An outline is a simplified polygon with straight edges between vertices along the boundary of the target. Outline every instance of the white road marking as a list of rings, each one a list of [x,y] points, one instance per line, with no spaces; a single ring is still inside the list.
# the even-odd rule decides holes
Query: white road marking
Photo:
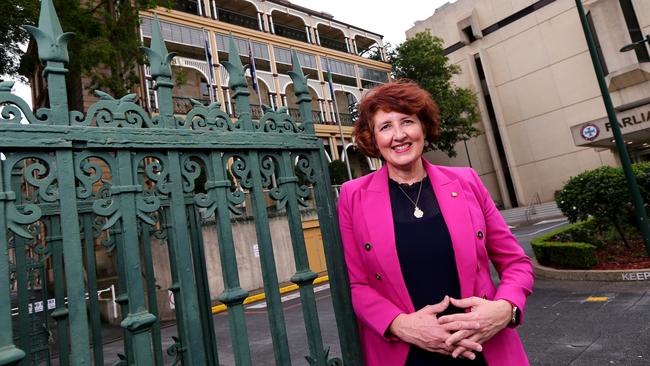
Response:
[[[569,221],[565,221],[558,224],[550,226],[546,228],[535,231],[531,233],[523,234],[519,235],[522,236],[533,236],[543,232],[548,231],[550,230],[566,224]]]
[[[561,218],[545,220],[538,222],[534,224],[533,225],[533,226],[545,224],[550,223],[560,222],[568,220],[564,217]]]

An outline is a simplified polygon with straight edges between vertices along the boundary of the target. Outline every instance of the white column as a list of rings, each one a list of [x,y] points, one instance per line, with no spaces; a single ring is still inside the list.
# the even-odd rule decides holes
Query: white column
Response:
[[[316,43],[319,45],[321,45],[319,34],[318,28],[316,27],[315,26],[314,31],[316,39]]]
[[[357,43],[356,45],[356,40],[355,38],[351,38],[353,47],[353,52],[354,54],[358,54]]]
[[[276,109],[275,105],[274,98],[273,94],[270,93],[268,94],[271,108],[274,110]]]
[[[203,3],[202,5],[203,0],[197,0],[198,10],[199,14],[197,15],[203,16],[205,15],[203,11]]]
[[[230,115],[234,115],[233,110],[231,102],[231,98],[230,91],[229,89],[226,89],[226,96],[227,100],[228,114]]]
[[[218,20],[218,14],[216,6],[215,0],[210,0],[210,3],[212,11],[212,18],[216,20]]]
[[[264,31],[263,23],[262,18],[262,16],[260,12],[257,13],[258,21],[258,26],[260,31]]]
[[[150,112],[151,110],[152,104],[150,99],[149,84],[150,84],[149,80],[145,78],[145,88],[146,102],[147,108]]]
[[[347,37],[345,37],[345,41],[346,47],[348,53],[352,53],[351,52],[349,41],[349,38]]]
[[[308,43],[312,43],[311,39],[311,35],[310,28],[309,26],[305,25],[305,29],[307,37],[307,41]]]
[[[154,93],[154,103],[156,111],[159,111],[158,94],[159,93]]]
[[[271,32],[273,34],[275,34],[274,23],[273,24],[273,19],[271,14],[268,15],[268,16]]]
[[[325,123],[324,109],[323,100],[319,99],[318,102],[319,102],[320,114],[321,118],[321,122]]]
[[[288,103],[287,96],[285,95],[283,95],[281,96],[283,105],[284,106],[288,107]]]

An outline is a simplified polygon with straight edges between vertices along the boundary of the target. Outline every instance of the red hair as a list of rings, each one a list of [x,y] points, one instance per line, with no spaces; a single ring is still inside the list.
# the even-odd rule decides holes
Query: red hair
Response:
[[[422,124],[425,140],[432,143],[439,135],[440,118],[439,109],[429,93],[413,82],[399,81],[381,85],[370,90],[362,99],[359,105],[359,116],[355,124],[353,134],[356,141],[356,146],[364,155],[377,158],[381,156],[374,137],[374,116],[378,111],[403,113],[409,115],[416,115]]]

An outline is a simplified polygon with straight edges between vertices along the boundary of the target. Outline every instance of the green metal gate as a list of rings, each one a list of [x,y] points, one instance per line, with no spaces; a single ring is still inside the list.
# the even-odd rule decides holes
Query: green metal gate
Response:
[[[247,293],[240,285],[230,216],[240,214],[245,195],[249,195],[254,218],[276,365],[290,365],[289,344],[281,303],[267,208],[268,194],[286,214],[297,270],[290,280],[298,285],[309,351],[305,357],[310,365],[362,365],[361,357],[322,141],[315,136],[307,82],[294,52],[292,73],[302,121],[299,125],[286,113],[268,109],[259,120],[252,120],[244,71],[234,41],[230,41],[229,62],[225,62],[237,109],[237,121],[232,121],[216,102],[206,107],[197,102],[184,118],[172,114],[171,54],[167,52],[156,18],[150,48],[146,48],[161,112],[153,117],[134,102],[135,94],[116,99],[97,91],[100,98],[85,114],[68,109],[65,85],[69,33],[63,33],[51,0],[42,0],[39,27],[25,27],[36,39],[47,82],[50,107],[32,113],[25,102],[11,93],[13,82],[0,82],[0,256],[0,365],[58,364],[63,365],[103,365],[105,356],[98,298],[97,258],[107,252],[114,259],[124,345],[117,365],[163,365],[163,352],[175,356],[175,365],[219,365],[204,250],[219,250],[225,290],[218,297],[228,308],[229,329],[236,365],[252,364],[243,306]],[[315,201],[324,241],[342,357],[330,358],[322,339],[312,282],[317,275],[309,269],[299,210],[311,196]],[[172,346],[164,350],[158,313],[152,251],[153,239],[167,243],[178,333]],[[212,217],[217,224],[218,243],[202,243],[200,218]]]

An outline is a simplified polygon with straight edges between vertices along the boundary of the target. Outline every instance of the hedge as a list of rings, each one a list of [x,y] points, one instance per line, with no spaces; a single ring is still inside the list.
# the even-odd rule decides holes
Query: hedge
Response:
[[[531,240],[531,245],[538,262],[543,265],[554,267],[559,267],[569,269],[589,269],[597,264],[597,258],[596,253],[597,247],[591,244],[580,242],[564,242],[550,241],[550,239],[559,234],[578,229],[583,225],[588,224],[588,221],[571,224]]]

